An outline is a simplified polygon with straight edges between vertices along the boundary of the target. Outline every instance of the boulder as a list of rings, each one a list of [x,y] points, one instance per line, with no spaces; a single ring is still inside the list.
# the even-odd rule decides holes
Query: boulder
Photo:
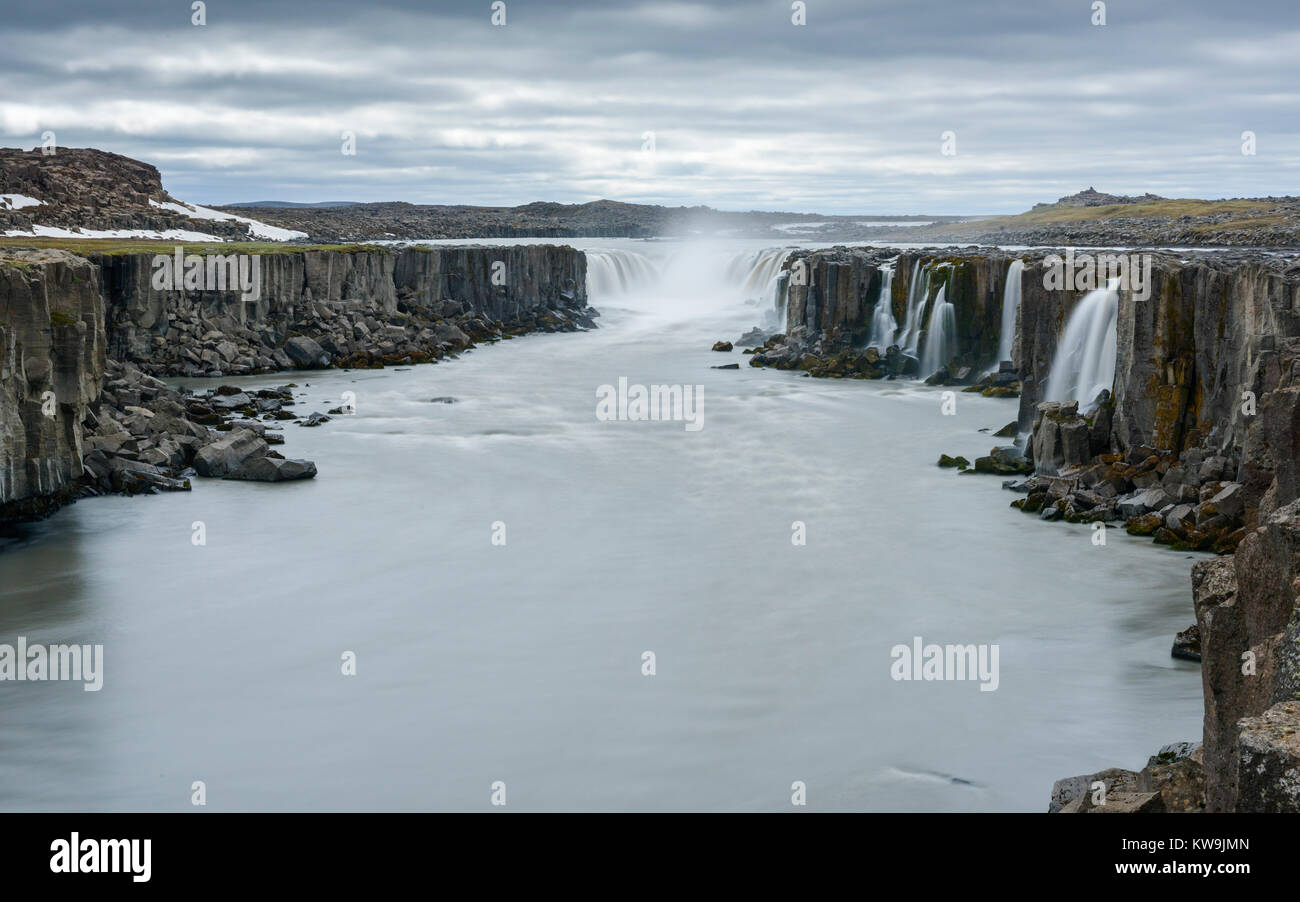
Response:
[[[1049,475],[1055,475],[1071,467],[1084,465],[1090,461],[1092,455],[1089,422],[1079,415],[1077,401],[1066,404],[1055,402],[1039,403],[1031,441],[1033,452],[1032,457],[1038,473]]]
[[[1201,639],[1199,627],[1194,623],[1186,629],[1176,634],[1171,650],[1171,656],[1175,658],[1201,662]]]
[[[293,363],[300,368],[328,366],[329,359],[322,347],[315,341],[304,336],[294,336],[285,343],[284,351]]]
[[[1300,813],[1300,701],[1292,700],[1276,704],[1257,716],[1240,720],[1237,807],[1237,812]]]
[[[314,462],[308,460],[288,459],[272,457],[258,457],[247,460],[236,469],[224,477],[228,479],[274,482],[313,478],[318,474]]]
[[[1245,487],[1239,483],[1228,483],[1216,494],[1209,500],[1218,513],[1231,518],[1238,519],[1245,513]]]
[[[268,449],[267,443],[252,431],[247,429],[235,429],[216,440],[200,448],[195,455],[193,466],[199,475],[209,477],[224,477],[238,470],[248,460],[265,456]]]
[[[1063,809],[1061,813],[1112,813],[1116,814],[1157,813],[1167,811],[1161,792],[1131,792],[1121,791],[1107,794],[1102,804],[1093,804],[1091,794],[1086,794]]]
[[[1138,787],[1139,792],[1156,792],[1161,796],[1164,810],[1169,812],[1188,813],[1203,811],[1205,803],[1205,775],[1203,763],[1203,750],[1200,742],[1179,742],[1162,747],[1139,774]]]
[[[1086,795],[1091,796],[1093,783],[1100,782],[1104,784],[1107,795],[1127,791],[1136,791],[1139,777],[1139,773],[1119,768],[1110,768],[1099,772],[1057,780],[1053,785],[1048,813],[1058,813],[1071,803],[1077,803]]]

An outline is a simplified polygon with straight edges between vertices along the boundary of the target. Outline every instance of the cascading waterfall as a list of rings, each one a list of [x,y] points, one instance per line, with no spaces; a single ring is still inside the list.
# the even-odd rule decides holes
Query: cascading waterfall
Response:
[[[629,292],[643,290],[653,285],[658,279],[658,270],[650,259],[638,253],[622,250],[586,251],[588,296],[597,301],[628,294]]]
[[[782,268],[791,248],[766,248],[756,252],[737,255],[730,260],[725,271],[728,284],[740,283],[742,291],[747,299],[756,297],[770,300],[771,306],[764,313],[765,325],[778,328],[784,325],[784,314],[788,288],[788,280]]]
[[[1113,390],[1116,365],[1119,278],[1111,278],[1106,288],[1090,291],[1079,303],[1069,317],[1064,334],[1054,355],[1044,396],[1045,401],[1078,401],[1081,410],[1091,409],[1100,392]]]
[[[738,285],[745,300],[757,299],[771,303],[763,312],[765,328],[781,328],[784,324],[784,316],[788,290],[788,277],[782,266],[792,250],[788,247],[777,247],[739,254],[731,257],[725,268],[725,279],[728,287]]]
[[[958,352],[956,318],[954,305],[946,301],[946,285],[941,286],[935,298],[925,337],[925,343],[919,374],[925,379],[947,365]]]
[[[727,264],[726,276],[729,283],[740,282],[742,291],[751,296],[770,294],[773,283],[782,271],[782,265],[790,252],[790,248],[768,248],[757,252],[736,255]]]
[[[995,371],[1002,361],[1012,360],[1012,350],[1018,311],[1020,306],[1022,293],[1022,273],[1025,265],[1023,260],[1017,259],[1011,262],[1007,272],[1002,302],[1002,310],[1001,331],[998,356],[994,363]]]
[[[903,330],[897,339],[904,353],[910,356],[916,357],[922,329],[921,319],[928,293],[930,274],[929,266],[922,270],[919,259],[914,265],[909,287],[909,294]]]
[[[880,268],[882,282],[880,292],[873,314],[870,340],[868,346],[877,348],[883,351],[894,343],[897,324],[892,312],[892,295],[893,265],[886,264]]]

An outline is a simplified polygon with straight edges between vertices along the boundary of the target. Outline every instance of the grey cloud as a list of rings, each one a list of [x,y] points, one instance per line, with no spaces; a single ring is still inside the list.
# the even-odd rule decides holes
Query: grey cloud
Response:
[[[580,9],[569,3],[507,0],[508,26],[491,27],[489,2],[273,3],[210,0],[207,28],[191,27],[188,2],[14,4],[0,0],[7,52],[0,59],[0,143],[32,147],[47,127],[67,146],[95,146],[157,162],[176,196],[211,203],[270,198],[512,204],[541,199],[575,202],[606,196],[621,200],[828,212],[1011,212],[1091,184],[1109,191],[1206,196],[1288,193],[1298,148],[1294,39],[1300,36],[1300,18],[1282,3],[1110,2],[1106,27],[1092,27],[1088,2],[807,2],[808,27],[790,25],[790,3],[611,3]],[[1240,155],[1240,133],[1257,132],[1258,156]],[[957,132],[958,156],[940,155],[940,133]],[[339,153],[343,130],[358,134],[358,156]],[[653,167],[640,149],[647,130],[655,134]]]

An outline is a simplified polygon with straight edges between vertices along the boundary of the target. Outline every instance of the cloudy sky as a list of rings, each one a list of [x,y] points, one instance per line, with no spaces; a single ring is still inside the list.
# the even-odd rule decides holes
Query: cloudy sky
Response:
[[[51,129],[62,146],[95,146],[155,163],[172,194],[194,202],[361,200],[494,204],[597,199],[833,213],[1011,213],[1090,185],[1111,192],[1213,197],[1300,194],[1300,7],[1291,0],[1109,0],[1101,27],[1088,0],[805,0],[807,25],[795,26],[790,0],[565,3],[548,0],[504,0],[506,25],[492,25],[492,0],[275,0],[207,0],[205,27],[194,26],[190,0],[0,2],[0,145],[32,147]],[[1257,154],[1242,155],[1242,132],[1256,133]],[[956,133],[956,155],[942,154],[942,134]],[[356,155],[342,154],[343,132],[355,134]]]

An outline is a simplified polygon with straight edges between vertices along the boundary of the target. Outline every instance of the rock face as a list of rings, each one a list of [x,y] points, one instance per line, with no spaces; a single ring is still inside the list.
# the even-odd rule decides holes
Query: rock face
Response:
[[[1259,716],[1243,719],[1240,724],[1238,794],[1237,811],[1249,812],[1300,813],[1300,701],[1286,701],[1273,706]]]
[[[1196,812],[1204,809],[1204,771],[1201,743],[1180,742],[1165,746],[1152,756],[1140,773],[1113,767],[1097,773],[1058,780],[1053,786],[1048,813],[1091,813]],[[1105,786],[1104,796],[1097,787],[1099,783]]]
[[[245,374],[336,365],[367,367],[430,361],[462,351],[474,343],[534,331],[571,331],[595,326],[586,304],[586,255],[568,247],[524,246],[511,248],[278,250],[260,257],[260,289],[248,299],[238,290],[163,290],[153,287],[154,254],[97,254],[87,259],[61,251],[0,250],[0,520],[40,517],[80,494],[115,492],[131,494],[188,489],[190,474],[275,482],[313,478],[317,468],[309,461],[286,460],[266,446],[284,440],[265,423],[298,418],[286,408],[294,402],[288,389],[244,393],[231,387],[200,397],[171,390],[156,376]],[[329,417],[315,413],[304,425],[326,422]]]
[[[87,261],[61,251],[18,253],[0,251],[0,520],[42,515],[75,494],[81,475],[82,441],[81,424],[92,402],[98,397],[106,363],[103,324],[104,310],[98,270]]]
[[[103,255],[93,258],[102,268],[107,299],[110,353],[156,375],[224,376],[336,365],[361,366],[425,362],[462,349],[474,341],[531,331],[569,331],[593,326],[586,304],[586,257],[572,248],[534,245],[504,248],[471,247],[278,251],[259,256],[260,290],[253,300],[234,290],[159,290],[153,286],[153,255]]]
[[[230,240],[246,240],[252,237],[248,224],[230,220],[197,219],[155,204],[177,203],[164,189],[157,167],[120,155],[89,148],[57,148],[54,154],[44,154],[40,148],[28,151],[0,147],[0,193],[19,194],[42,202],[14,210],[0,208],[0,236],[9,231],[29,233],[38,225],[74,231],[79,228],[115,232],[125,230],[163,233],[173,229],[195,232]]]
[[[1061,403],[1043,398],[1066,322],[1091,286],[1063,290],[1048,280],[1046,251],[1026,252],[1012,353],[1020,404],[1019,430],[1032,432],[1025,448],[1036,474],[1007,486],[1024,495],[1011,504],[1044,520],[1125,524],[1127,531],[1179,549],[1213,551],[1226,557],[1197,565],[1194,575],[1195,633],[1199,637],[1205,700],[1203,777],[1180,780],[1177,794],[1165,792],[1170,775],[1151,773],[1128,804],[1108,810],[1190,810],[1203,799],[1208,811],[1282,809],[1291,802],[1289,752],[1278,744],[1279,726],[1298,712],[1274,706],[1300,698],[1300,318],[1300,267],[1291,259],[1257,253],[1149,255],[1149,294],[1121,286],[1117,300],[1115,379],[1100,398]],[[955,356],[927,381],[960,385],[994,362],[1008,257],[973,248],[902,253],[888,249],[835,249],[794,253],[786,262],[785,330],[751,351],[751,363],[836,378],[887,378],[919,374],[916,358],[903,347],[866,348],[883,279],[881,265],[893,259],[894,274],[887,299],[895,324],[904,328],[909,300],[921,299],[911,321],[926,328],[941,284],[958,322]],[[918,263],[929,273],[929,290],[919,296],[911,290]],[[1258,766],[1247,788],[1242,768],[1248,751]],[[1000,386],[987,378],[971,388],[995,395]],[[997,472],[992,455],[976,462],[975,471]],[[1266,716],[1269,724],[1241,720]]]

